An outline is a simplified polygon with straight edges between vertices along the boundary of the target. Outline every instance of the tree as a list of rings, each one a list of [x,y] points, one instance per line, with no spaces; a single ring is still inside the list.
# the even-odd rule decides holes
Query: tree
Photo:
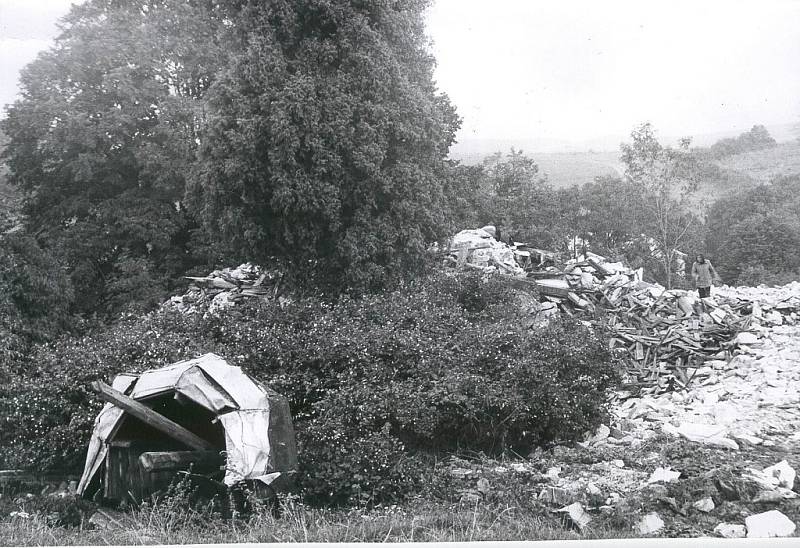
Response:
[[[690,139],[682,139],[678,148],[664,147],[657,141],[651,123],[644,123],[633,130],[631,134],[632,142],[621,144],[621,159],[625,166],[625,176],[627,181],[634,186],[638,195],[634,211],[642,231],[651,244],[653,254],[663,269],[663,278],[667,288],[671,288],[675,273],[680,271],[681,248],[692,236],[690,229],[699,226],[699,219],[690,209],[690,199],[698,184],[698,172],[696,159],[689,149]]]
[[[518,240],[535,241],[539,246],[547,247],[551,244],[552,236],[549,232],[555,217],[551,210],[555,205],[556,195],[548,183],[546,177],[540,174],[538,166],[535,161],[520,150],[511,149],[506,155],[499,151],[488,157],[481,163],[482,175],[477,190],[477,198],[480,220],[478,225],[493,224],[501,230],[501,236],[512,236]]]
[[[211,0],[91,0],[71,10],[64,23],[64,30],[54,47],[25,68],[21,77],[22,99],[11,107],[2,126],[10,140],[4,155],[10,169],[10,182],[25,193],[26,228],[44,246],[66,263],[77,294],[78,312],[115,311],[129,302],[151,305],[161,299],[170,282],[192,264],[188,244],[192,223],[182,203],[187,177],[203,127],[204,95],[226,58],[226,36],[235,11],[235,2],[215,2]],[[138,285],[118,283],[132,271],[138,272]]]
[[[719,140],[708,149],[709,153],[713,158],[718,159],[741,153],[771,148],[777,146],[777,142],[763,125],[754,125],[749,131],[741,134],[735,138],[727,138]]]
[[[746,270],[761,272],[761,283],[793,277],[800,268],[800,197],[800,178],[794,177],[775,180],[771,185],[763,185],[721,198],[711,206],[708,212],[706,246],[716,259],[715,264],[723,278],[735,281],[743,277],[752,278],[752,273],[744,277]],[[747,279],[751,283],[757,280]]]
[[[590,243],[591,250],[601,255],[616,256],[624,253],[631,241],[639,237],[640,232],[634,210],[637,199],[637,190],[631,183],[614,176],[599,176],[594,182],[561,191],[573,195],[563,215],[571,216],[575,234]]]
[[[213,87],[210,98],[211,120],[190,189],[191,203],[200,212],[207,231],[229,251],[227,256],[264,262],[274,257],[291,261],[296,272],[307,273],[336,289],[366,289],[386,286],[403,273],[417,269],[428,245],[449,233],[448,198],[443,180],[445,158],[459,122],[446,96],[437,94],[432,77],[434,61],[426,49],[423,14],[427,0],[410,0],[366,2],[362,0],[279,0],[251,4],[241,19],[245,45]]]
[[[72,323],[69,312],[73,299],[73,290],[64,269],[47,253],[40,249],[32,238],[22,233],[0,235],[0,379],[6,371],[7,365],[26,354],[31,343],[49,340],[69,329]]]

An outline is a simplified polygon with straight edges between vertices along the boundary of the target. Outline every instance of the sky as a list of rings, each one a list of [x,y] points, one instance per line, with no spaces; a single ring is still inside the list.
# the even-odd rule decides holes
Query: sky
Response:
[[[435,75],[440,90],[448,94],[464,120],[458,139],[545,139],[575,142],[627,134],[640,122],[651,121],[660,134],[675,136],[748,130],[753,124],[787,124],[800,122],[800,0],[678,0],[664,1],[592,0],[435,0],[427,15],[428,31],[438,63]],[[18,71],[48,45],[57,32],[55,21],[66,13],[73,0],[0,0],[0,105],[15,98]]]

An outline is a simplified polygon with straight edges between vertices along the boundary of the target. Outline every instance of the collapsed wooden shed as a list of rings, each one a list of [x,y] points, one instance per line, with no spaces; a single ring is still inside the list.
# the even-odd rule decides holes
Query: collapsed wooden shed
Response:
[[[285,398],[250,378],[238,367],[232,366],[216,354],[207,354],[201,357],[146,371],[138,375],[123,374],[116,377],[111,386],[95,383],[94,388],[107,403],[96,418],[78,491],[81,495],[113,502],[132,501],[139,502],[168,485],[178,471],[191,469],[195,474],[207,474],[210,480],[229,486],[247,479],[270,485],[285,484],[297,467],[297,453],[288,402]]]

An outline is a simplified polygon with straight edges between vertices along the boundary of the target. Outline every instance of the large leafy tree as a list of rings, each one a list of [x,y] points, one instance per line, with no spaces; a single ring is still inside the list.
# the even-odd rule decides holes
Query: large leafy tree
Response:
[[[171,278],[187,268],[187,241],[191,224],[182,204],[187,176],[202,128],[205,93],[226,58],[226,36],[236,10],[235,3],[206,0],[91,0],[71,10],[54,47],[28,66],[21,76],[22,99],[9,108],[3,127],[10,140],[4,155],[10,170],[10,182],[25,192],[26,229],[67,264],[74,285],[79,312],[112,311],[129,302],[149,304],[160,299]]]
[[[682,139],[678,148],[665,147],[660,144],[650,123],[645,123],[635,128],[631,135],[631,142],[621,144],[621,159],[625,166],[625,177],[635,190],[637,199],[632,205],[634,213],[656,261],[660,265],[662,278],[667,288],[671,288],[675,274],[681,272],[681,249],[690,242],[702,229],[698,217],[693,213],[691,199],[698,186],[699,171],[696,158],[689,149],[690,140]]]
[[[744,283],[784,282],[795,278],[800,266],[800,186],[800,178],[795,177],[776,180],[771,185],[762,185],[746,191],[723,197],[713,204],[708,213],[706,243],[709,250],[715,257],[715,263],[723,278],[733,281],[739,280]],[[758,274],[753,280],[753,272]]]
[[[445,157],[459,122],[447,97],[437,93],[432,77],[434,61],[426,48],[423,14],[427,0],[276,0],[252,3],[241,20],[246,45],[212,89],[210,101],[212,116],[208,134],[201,146],[201,161],[189,193],[207,228],[233,257],[264,261],[273,256],[291,261],[297,272],[313,273],[339,289],[363,289],[384,286],[399,274],[417,268],[426,246],[448,232],[448,198],[443,178]]]

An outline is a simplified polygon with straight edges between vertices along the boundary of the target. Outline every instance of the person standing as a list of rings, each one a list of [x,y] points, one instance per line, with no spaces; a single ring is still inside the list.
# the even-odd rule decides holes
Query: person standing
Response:
[[[713,282],[721,280],[719,276],[710,261],[706,260],[703,254],[698,254],[695,261],[692,266],[691,274],[699,294],[700,298],[710,297],[710,289]]]

